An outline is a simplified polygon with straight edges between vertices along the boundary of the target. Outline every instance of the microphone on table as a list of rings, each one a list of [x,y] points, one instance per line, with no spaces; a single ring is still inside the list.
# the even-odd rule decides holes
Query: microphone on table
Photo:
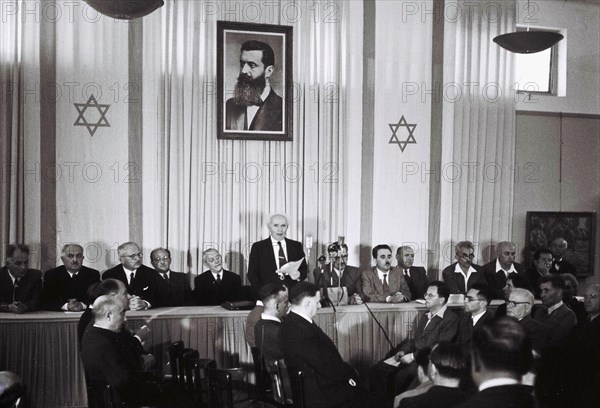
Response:
[[[372,317],[379,327],[383,333],[385,337],[385,338],[390,346],[390,349],[393,350],[394,346],[389,338],[388,334],[379,321],[375,316],[371,309],[369,307],[365,299],[363,299],[358,293],[358,297],[362,299],[363,303],[362,303],[367,309]]]

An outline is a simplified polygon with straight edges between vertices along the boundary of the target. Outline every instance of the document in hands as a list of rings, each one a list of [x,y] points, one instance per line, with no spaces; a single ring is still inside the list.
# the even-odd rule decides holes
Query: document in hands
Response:
[[[295,280],[299,278],[300,274],[298,270],[304,260],[304,258],[301,259],[297,261],[291,261],[282,266],[278,271],[279,274],[291,276],[290,277]]]
[[[401,364],[401,362],[396,360],[395,355],[394,355],[389,358],[385,360],[384,359],[384,364],[385,363],[392,366],[397,367]]]

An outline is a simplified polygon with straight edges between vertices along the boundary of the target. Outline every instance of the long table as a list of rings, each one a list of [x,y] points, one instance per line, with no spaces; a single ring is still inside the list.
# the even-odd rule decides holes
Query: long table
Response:
[[[81,313],[59,312],[36,312],[22,315],[0,313],[0,370],[10,370],[19,374],[27,386],[31,406],[42,408],[87,407],[86,387],[77,338],[77,324]],[[171,342],[183,340],[186,347],[197,349],[201,358],[212,358],[221,368],[243,367],[247,374],[246,381],[254,383],[251,352],[243,336],[248,311],[228,311],[218,306],[203,307],[181,307],[127,312],[127,326],[134,330],[146,324],[151,328],[151,334],[144,347],[157,358],[159,372],[163,375],[170,374],[167,349]],[[335,313],[332,308],[321,309],[314,320],[333,339],[342,357],[362,375],[366,375],[368,368],[383,357],[391,348],[382,331],[364,305],[337,306]],[[391,343],[395,345],[405,338],[412,336],[412,323],[416,316],[427,311],[423,305],[412,302],[405,304],[368,304],[372,311],[389,336]]]

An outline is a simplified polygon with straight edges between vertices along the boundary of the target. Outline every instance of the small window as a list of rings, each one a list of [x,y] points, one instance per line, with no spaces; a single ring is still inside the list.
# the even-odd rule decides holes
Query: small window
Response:
[[[516,54],[516,83],[518,92],[527,93],[540,93],[544,94],[557,95],[558,61],[559,43],[548,49],[537,53],[529,54]],[[526,29],[518,28],[519,31]]]

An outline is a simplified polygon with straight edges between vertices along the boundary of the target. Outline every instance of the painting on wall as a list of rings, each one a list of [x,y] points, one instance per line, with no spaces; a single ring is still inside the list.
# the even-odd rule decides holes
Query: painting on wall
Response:
[[[577,277],[584,277],[594,275],[595,229],[596,225],[594,212],[527,212],[526,227],[526,253],[530,262],[532,262],[534,253],[540,248],[549,248],[555,239],[562,238],[567,241],[567,250],[563,258],[575,266]]]
[[[286,26],[217,21],[217,114],[218,138],[223,139],[256,140],[292,140],[292,114],[293,70],[292,63],[293,47],[292,26]]]

